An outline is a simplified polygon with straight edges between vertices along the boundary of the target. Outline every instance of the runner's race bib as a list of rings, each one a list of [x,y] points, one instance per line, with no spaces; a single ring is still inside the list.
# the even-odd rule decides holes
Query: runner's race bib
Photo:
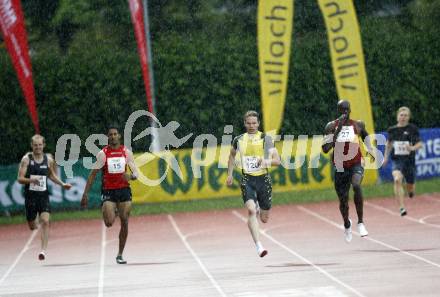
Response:
[[[255,156],[245,156],[244,155],[243,160],[244,171],[248,173],[252,173],[260,170],[260,164],[258,164],[258,160],[259,158]]]
[[[355,138],[354,126],[342,126],[342,128],[338,136],[336,141],[339,142],[354,142]]]
[[[410,141],[394,141],[393,144],[394,150],[394,154],[397,155],[409,155],[410,153],[409,148],[408,150],[409,142]]]
[[[29,186],[29,190],[39,192],[43,192],[47,190],[47,178],[46,176],[36,175],[30,175],[30,179],[37,178],[39,182],[40,183],[36,184],[31,183]]]
[[[111,157],[113,158],[108,158],[107,161],[108,172],[112,174],[115,174],[124,173],[125,171],[126,162],[125,157]]]

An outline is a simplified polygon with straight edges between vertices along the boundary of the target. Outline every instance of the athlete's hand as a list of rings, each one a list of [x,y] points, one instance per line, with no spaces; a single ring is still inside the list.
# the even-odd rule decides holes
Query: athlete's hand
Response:
[[[67,190],[68,190],[73,186],[69,183],[63,183],[62,187]]]
[[[128,182],[128,181],[132,180],[131,175],[132,174],[124,173],[123,176],[124,179]]]
[[[233,182],[233,177],[232,175],[228,175],[226,182],[227,187],[228,186],[232,186]]]
[[[39,187],[40,183],[39,179],[34,177],[35,178],[30,178],[29,181],[30,179],[30,184],[38,185]]]
[[[257,157],[257,166],[260,168],[264,167],[263,166],[262,167],[264,159],[260,157]]]
[[[82,196],[81,202],[80,203],[82,209],[87,208],[88,202],[88,195],[84,193]]]

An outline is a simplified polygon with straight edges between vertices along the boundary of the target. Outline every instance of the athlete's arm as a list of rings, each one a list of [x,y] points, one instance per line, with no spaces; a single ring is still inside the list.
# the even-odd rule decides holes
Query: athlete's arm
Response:
[[[126,180],[135,180],[137,179],[139,175],[138,170],[136,166],[134,160],[133,152],[127,149],[127,163],[131,171],[131,174],[127,174],[126,172],[125,176]]]
[[[324,133],[324,138],[323,142],[322,149],[324,153],[328,153],[334,146],[335,140],[334,133],[335,125],[334,121],[327,123]]]
[[[388,162],[390,153],[391,153],[392,145],[392,141],[388,139],[386,143],[384,155],[383,167],[384,165],[385,167]]]
[[[375,159],[374,150],[372,146],[370,141],[368,132],[366,130],[364,121],[358,120],[357,123],[358,126],[360,131],[360,135],[362,140],[365,144],[367,149],[367,154],[369,154],[373,160],[374,161]]]
[[[87,180],[81,201],[81,207],[83,208],[87,207],[88,201],[88,193],[95,179],[98,172],[103,166],[105,162],[105,155],[103,151],[101,150],[97,155],[97,161],[95,164],[94,168],[91,170]]]
[[[265,136],[266,138],[265,142],[268,149],[268,159],[263,159],[261,162],[261,168],[269,168],[272,166],[279,166],[281,163],[280,157],[277,150],[274,145],[272,138],[269,136]]]
[[[21,160],[19,167],[18,176],[18,178],[17,179],[20,184],[39,184],[39,180],[36,178],[27,178],[25,177],[29,164],[29,159],[27,155],[27,153]]]
[[[423,143],[424,142],[420,141],[418,142],[412,146],[409,147],[410,152],[411,151],[415,151],[421,148],[422,148],[423,144]]]
[[[63,187],[64,189],[69,190],[72,186],[71,184],[62,182],[59,178],[56,173],[56,168],[57,164],[56,163],[53,159],[52,155],[48,154],[47,153],[48,161],[48,165],[49,173],[48,177],[55,183]]]
[[[235,148],[233,146],[230,151],[230,153],[228,161],[228,174],[227,178],[226,183],[228,186],[231,186],[233,182],[233,174],[235,158],[237,152]]]
[[[415,128],[414,135],[413,139],[412,139],[415,144],[411,146],[411,145],[407,148],[411,151],[415,151],[419,149],[423,146],[423,142],[421,141],[419,133],[418,128]]]
[[[261,168],[269,168],[273,166],[279,166],[281,163],[280,157],[278,152],[276,148],[271,148],[269,151],[269,158],[265,160],[262,160]]]

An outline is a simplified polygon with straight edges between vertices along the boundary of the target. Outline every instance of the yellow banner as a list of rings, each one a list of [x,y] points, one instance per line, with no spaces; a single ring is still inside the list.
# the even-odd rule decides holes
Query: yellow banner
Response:
[[[230,146],[221,146],[203,149],[201,154],[197,150],[185,149],[163,153],[157,157],[149,153],[135,155],[136,163],[144,177],[140,177],[137,181],[131,183],[134,202],[152,202],[175,201],[236,196],[241,196],[240,187],[241,172],[237,169],[234,173],[234,183],[232,187],[226,187],[227,163]],[[280,153],[283,165],[271,170],[274,192],[280,192],[329,188],[333,187],[333,180],[332,167],[329,157],[321,153],[322,136],[316,136],[312,138],[300,138],[300,140],[277,142],[276,147]],[[376,179],[376,170],[367,170],[363,182],[365,184],[372,184]],[[179,170],[173,170],[169,164],[178,164],[182,178],[179,177]],[[152,181],[156,181],[156,185],[147,185],[145,177]]]
[[[348,100],[351,105],[351,118],[359,120],[363,120],[366,124],[367,131],[371,134],[374,133],[374,126],[371,105],[363,52],[359,27],[355,10],[352,0],[318,0],[321,11],[324,18],[327,31],[333,71],[336,83],[337,91],[339,98]]]
[[[257,38],[258,42],[259,65],[264,131],[268,132],[273,130],[278,131],[280,128],[283,116],[287,87],[289,64],[290,50],[293,20],[293,16],[294,0],[258,0],[257,28],[258,34]]]

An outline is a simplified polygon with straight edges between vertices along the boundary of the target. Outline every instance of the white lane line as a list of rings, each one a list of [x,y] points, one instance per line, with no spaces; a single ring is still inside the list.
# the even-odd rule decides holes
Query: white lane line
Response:
[[[227,296],[214,278],[210,273],[201,260],[197,255],[190,245],[187,241],[185,236],[182,233],[172,215],[168,215],[168,218],[172,225],[174,229],[188,250],[199,265],[212,284],[216,289],[220,295],[221,296],[225,297]]]
[[[291,249],[270,235],[265,232],[260,230],[260,233],[267,238],[288,252],[314,268],[320,272],[333,281],[337,283],[356,295],[362,297],[366,295],[364,295],[349,285],[340,280],[325,270],[320,267],[316,265],[312,262]],[[235,216],[241,220],[246,223],[247,222],[246,218],[236,211],[235,210],[231,212],[235,215]]]
[[[364,204],[371,207],[385,212],[391,215],[400,217],[400,213],[396,212],[394,212],[384,207],[368,202],[364,202]],[[425,222],[423,218],[421,219],[417,219],[412,217],[408,215],[405,216],[401,218],[403,218],[410,221],[429,226],[436,228],[440,228],[440,226],[436,224],[433,224]]]
[[[440,216],[440,214],[432,214],[421,218],[420,220],[419,218],[419,222],[424,223],[422,224],[427,224],[431,226],[436,226],[440,228],[440,225],[426,222],[427,219],[429,218],[436,217]]]
[[[371,241],[388,248],[402,253],[408,256],[429,264],[434,266],[438,268],[440,268],[440,264],[437,263],[412,253],[405,251],[386,243],[379,240],[372,238],[370,235],[362,238]],[[297,206],[300,210],[309,214],[329,224],[334,226],[339,229],[343,230],[342,224],[339,224],[324,217],[315,212],[301,206]],[[358,233],[353,230],[353,234],[360,236]]]
[[[12,264],[5,273],[0,280],[0,287],[4,281],[9,275],[16,266],[21,259],[24,254],[29,248],[29,247],[32,242],[38,231],[38,229],[33,231],[32,232],[29,238],[21,251],[16,258]]]
[[[104,282],[104,267],[105,263],[106,243],[106,228],[103,222],[102,225],[101,248],[100,267],[99,277],[98,290],[98,297],[102,297],[103,296]]]

